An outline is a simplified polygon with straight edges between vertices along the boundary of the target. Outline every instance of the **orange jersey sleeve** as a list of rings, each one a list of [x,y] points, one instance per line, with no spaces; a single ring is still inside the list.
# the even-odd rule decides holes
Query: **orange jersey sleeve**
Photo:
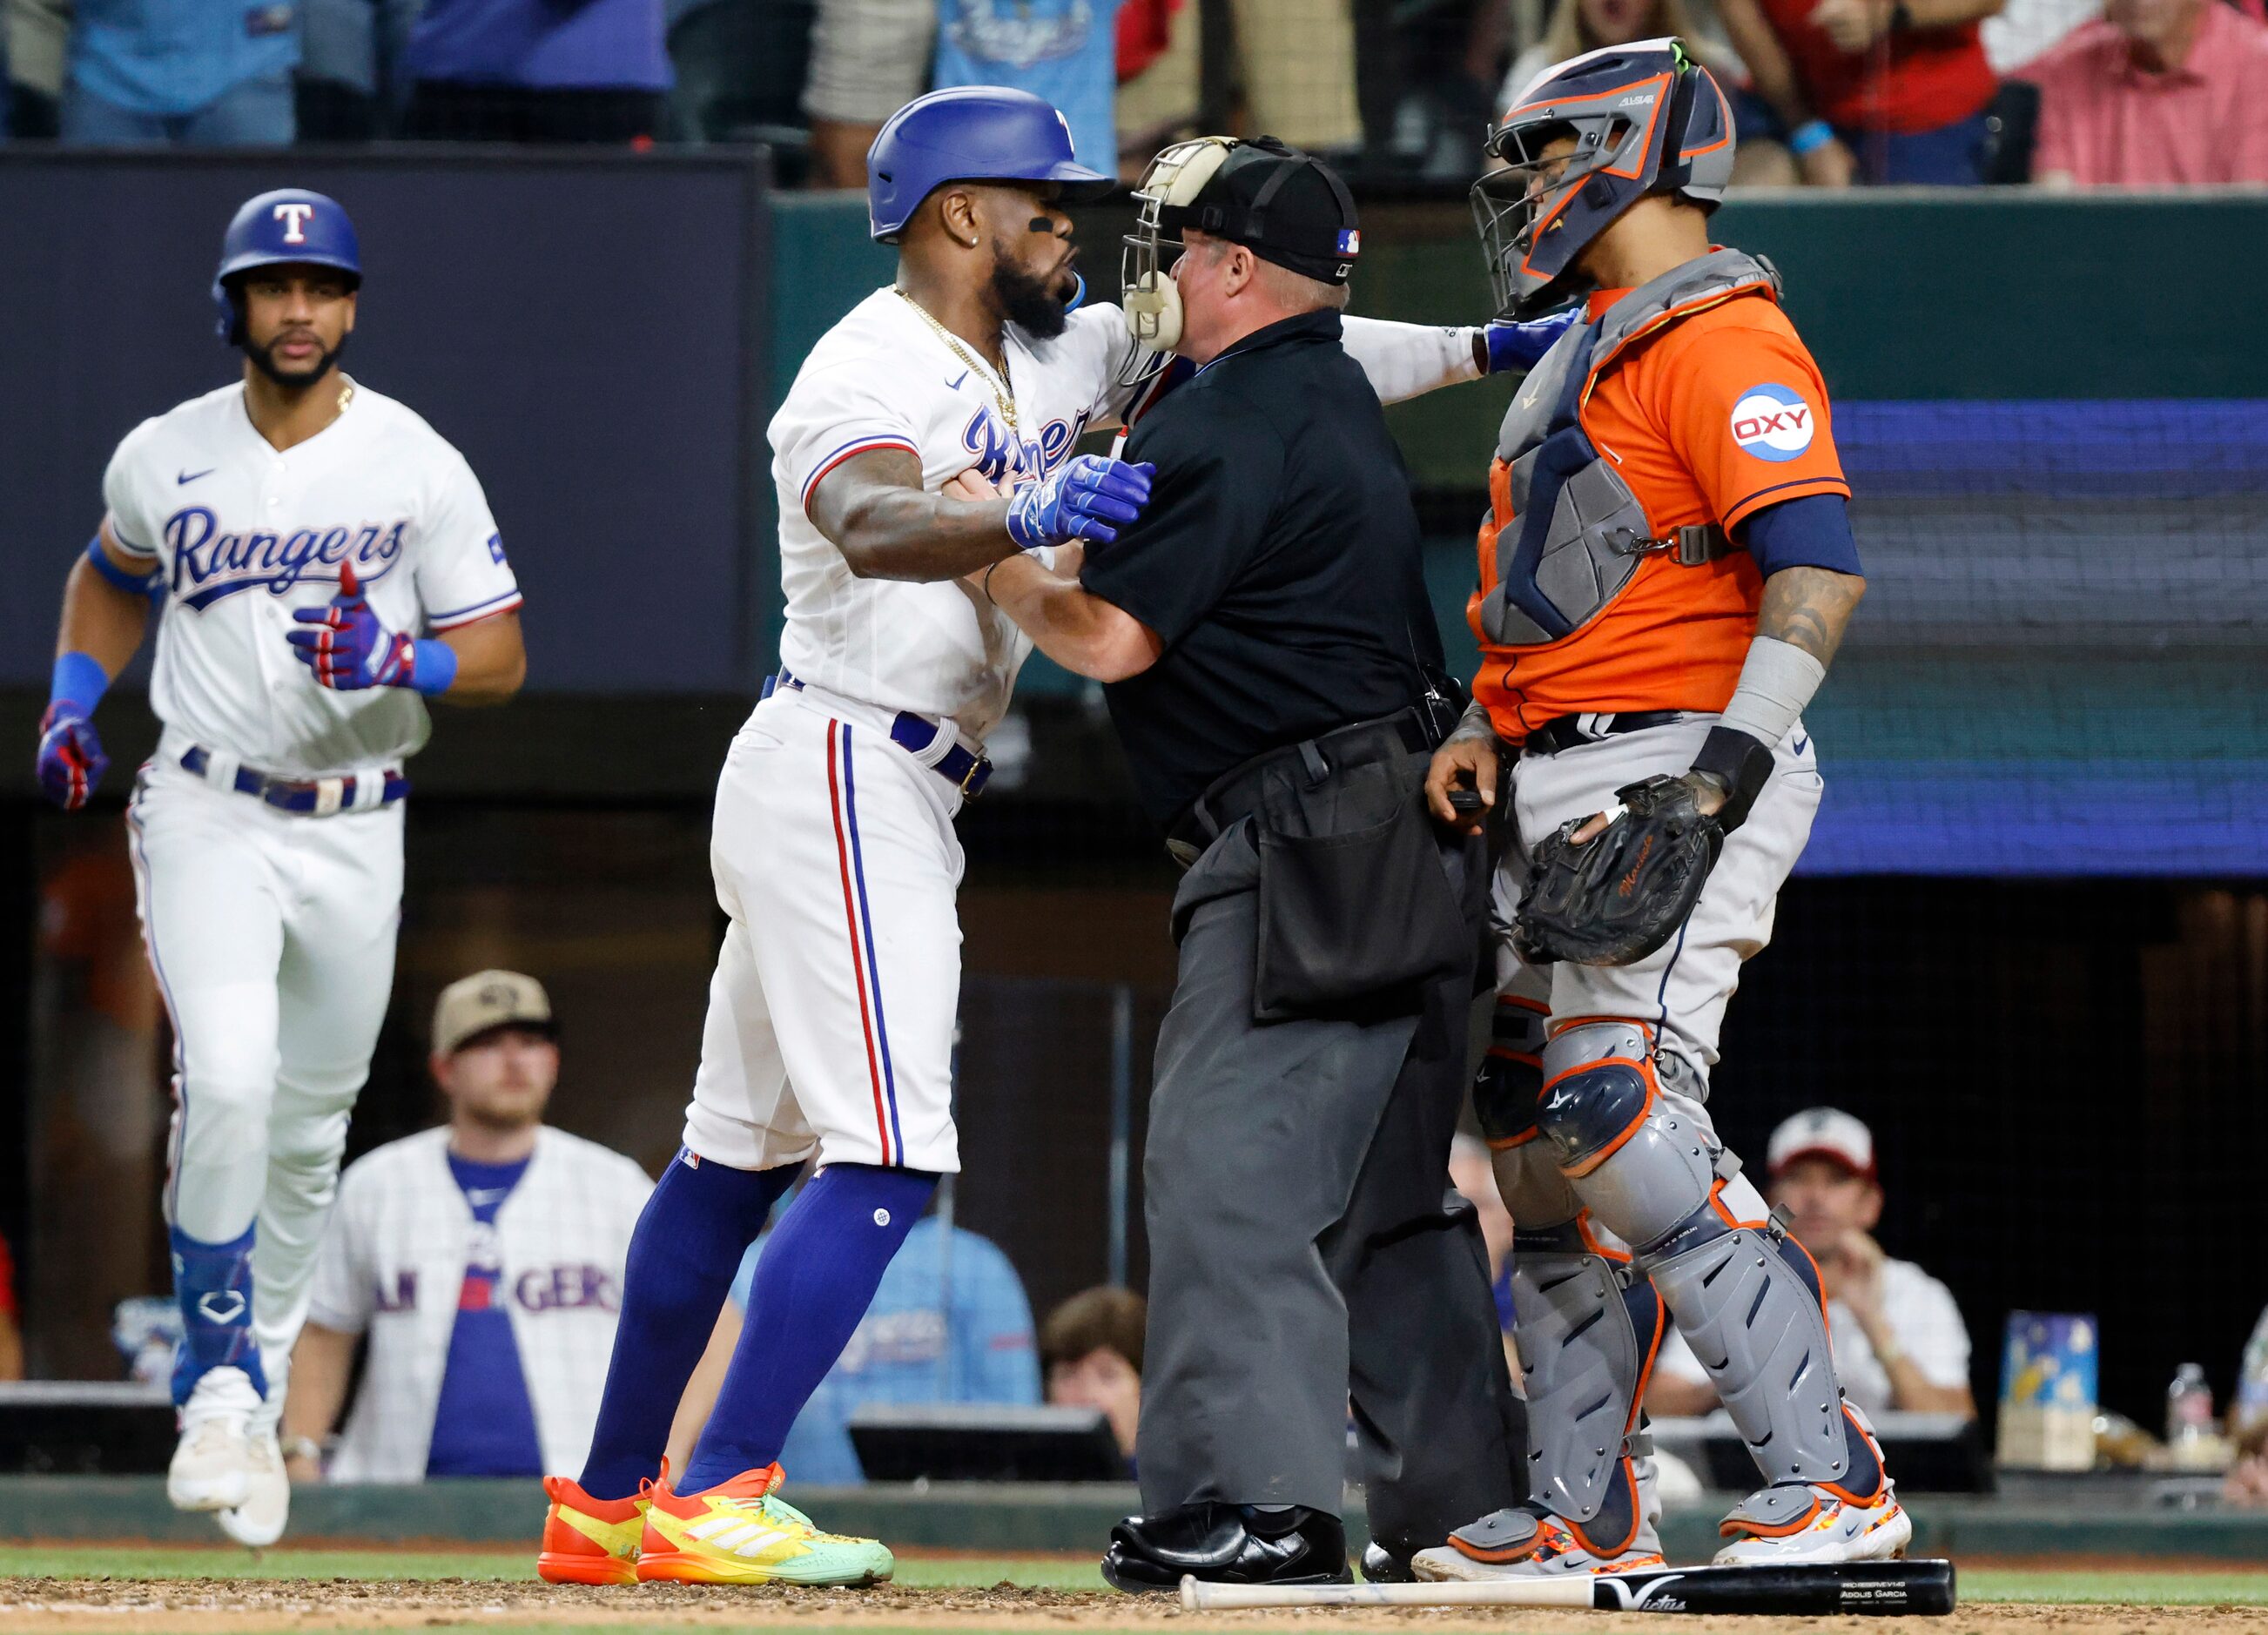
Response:
[[[1735,303],[1711,323],[1705,317],[1670,339],[1679,343],[1673,366],[1654,372],[1667,400],[1660,404],[1661,429],[1692,478],[1712,518],[1730,532],[1758,507],[1809,495],[1849,496],[1850,490],[1834,445],[1827,393],[1815,363],[1778,307],[1759,299]]]

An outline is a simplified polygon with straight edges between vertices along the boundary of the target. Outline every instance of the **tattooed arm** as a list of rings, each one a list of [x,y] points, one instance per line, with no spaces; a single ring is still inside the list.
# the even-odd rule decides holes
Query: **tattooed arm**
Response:
[[[1766,580],[1756,635],[1786,642],[1810,655],[1824,669],[1831,662],[1851,618],[1867,589],[1863,577],[1813,566],[1790,566],[1773,574]]]

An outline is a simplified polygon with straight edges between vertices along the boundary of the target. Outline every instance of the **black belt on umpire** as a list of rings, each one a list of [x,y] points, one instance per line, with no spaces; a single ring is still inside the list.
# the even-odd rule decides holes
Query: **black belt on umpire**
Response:
[[[963,799],[973,799],[982,792],[992,773],[992,762],[959,743],[950,721],[937,721],[911,711],[895,713],[888,733],[892,741],[955,786]],[[804,692],[806,685],[784,667],[763,682],[762,696],[769,699],[778,688]],[[941,734],[951,740],[951,747],[934,762],[927,759]]]
[[[1312,773],[1374,762],[1398,752],[1425,755],[1438,746],[1420,709],[1412,707],[1392,716],[1354,724],[1253,757],[1219,777],[1167,827],[1167,849],[1185,867],[1223,832],[1259,810],[1270,773],[1294,761],[1306,761]]]
[[[284,812],[302,816],[329,816],[349,812],[374,810],[401,799],[410,792],[410,783],[399,770],[389,769],[375,773],[306,779],[286,778],[238,766],[225,786]],[[193,745],[180,756],[179,766],[193,776],[211,783],[215,760],[210,751]]]

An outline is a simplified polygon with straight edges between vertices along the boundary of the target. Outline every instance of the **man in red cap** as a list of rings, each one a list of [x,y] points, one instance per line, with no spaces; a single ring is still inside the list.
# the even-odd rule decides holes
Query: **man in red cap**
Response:
[[[1769,1200],[1817,1263],[1827,1298],[1834,1360],[1849,1400],[1872,1416],[1886,1410],[1976,1415],[1969,1379],[1970,1337],[1947,1286],[1912,1263],[1889,1257],[1872,1236],[1884,1204],[1872,1132],[1863,1122],[1845,1111],[1820,1106],[1794,1114],[1774,1131],[1767,1149]],[[1663,1343],[1646,1404],[1658,1418],[1705,1413],[1717,1405],[1717,1395],[1689,1346],[1674,1332]]]

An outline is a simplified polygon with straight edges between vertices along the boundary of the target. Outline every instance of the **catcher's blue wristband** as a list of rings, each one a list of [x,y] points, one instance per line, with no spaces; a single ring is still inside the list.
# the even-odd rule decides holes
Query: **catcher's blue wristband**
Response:
[[[459,666],[458,654],[446,644],[436,638],[418,638],[413,644],[409,686],[422,695],[437,696],[446,692],[456,680]]]
[[[1823,147],[1835,139],[1834,129],[1824,118],[1814,117],[1798,127],[1789,134],[1786,143],[1792,154],[1800,158]]]

